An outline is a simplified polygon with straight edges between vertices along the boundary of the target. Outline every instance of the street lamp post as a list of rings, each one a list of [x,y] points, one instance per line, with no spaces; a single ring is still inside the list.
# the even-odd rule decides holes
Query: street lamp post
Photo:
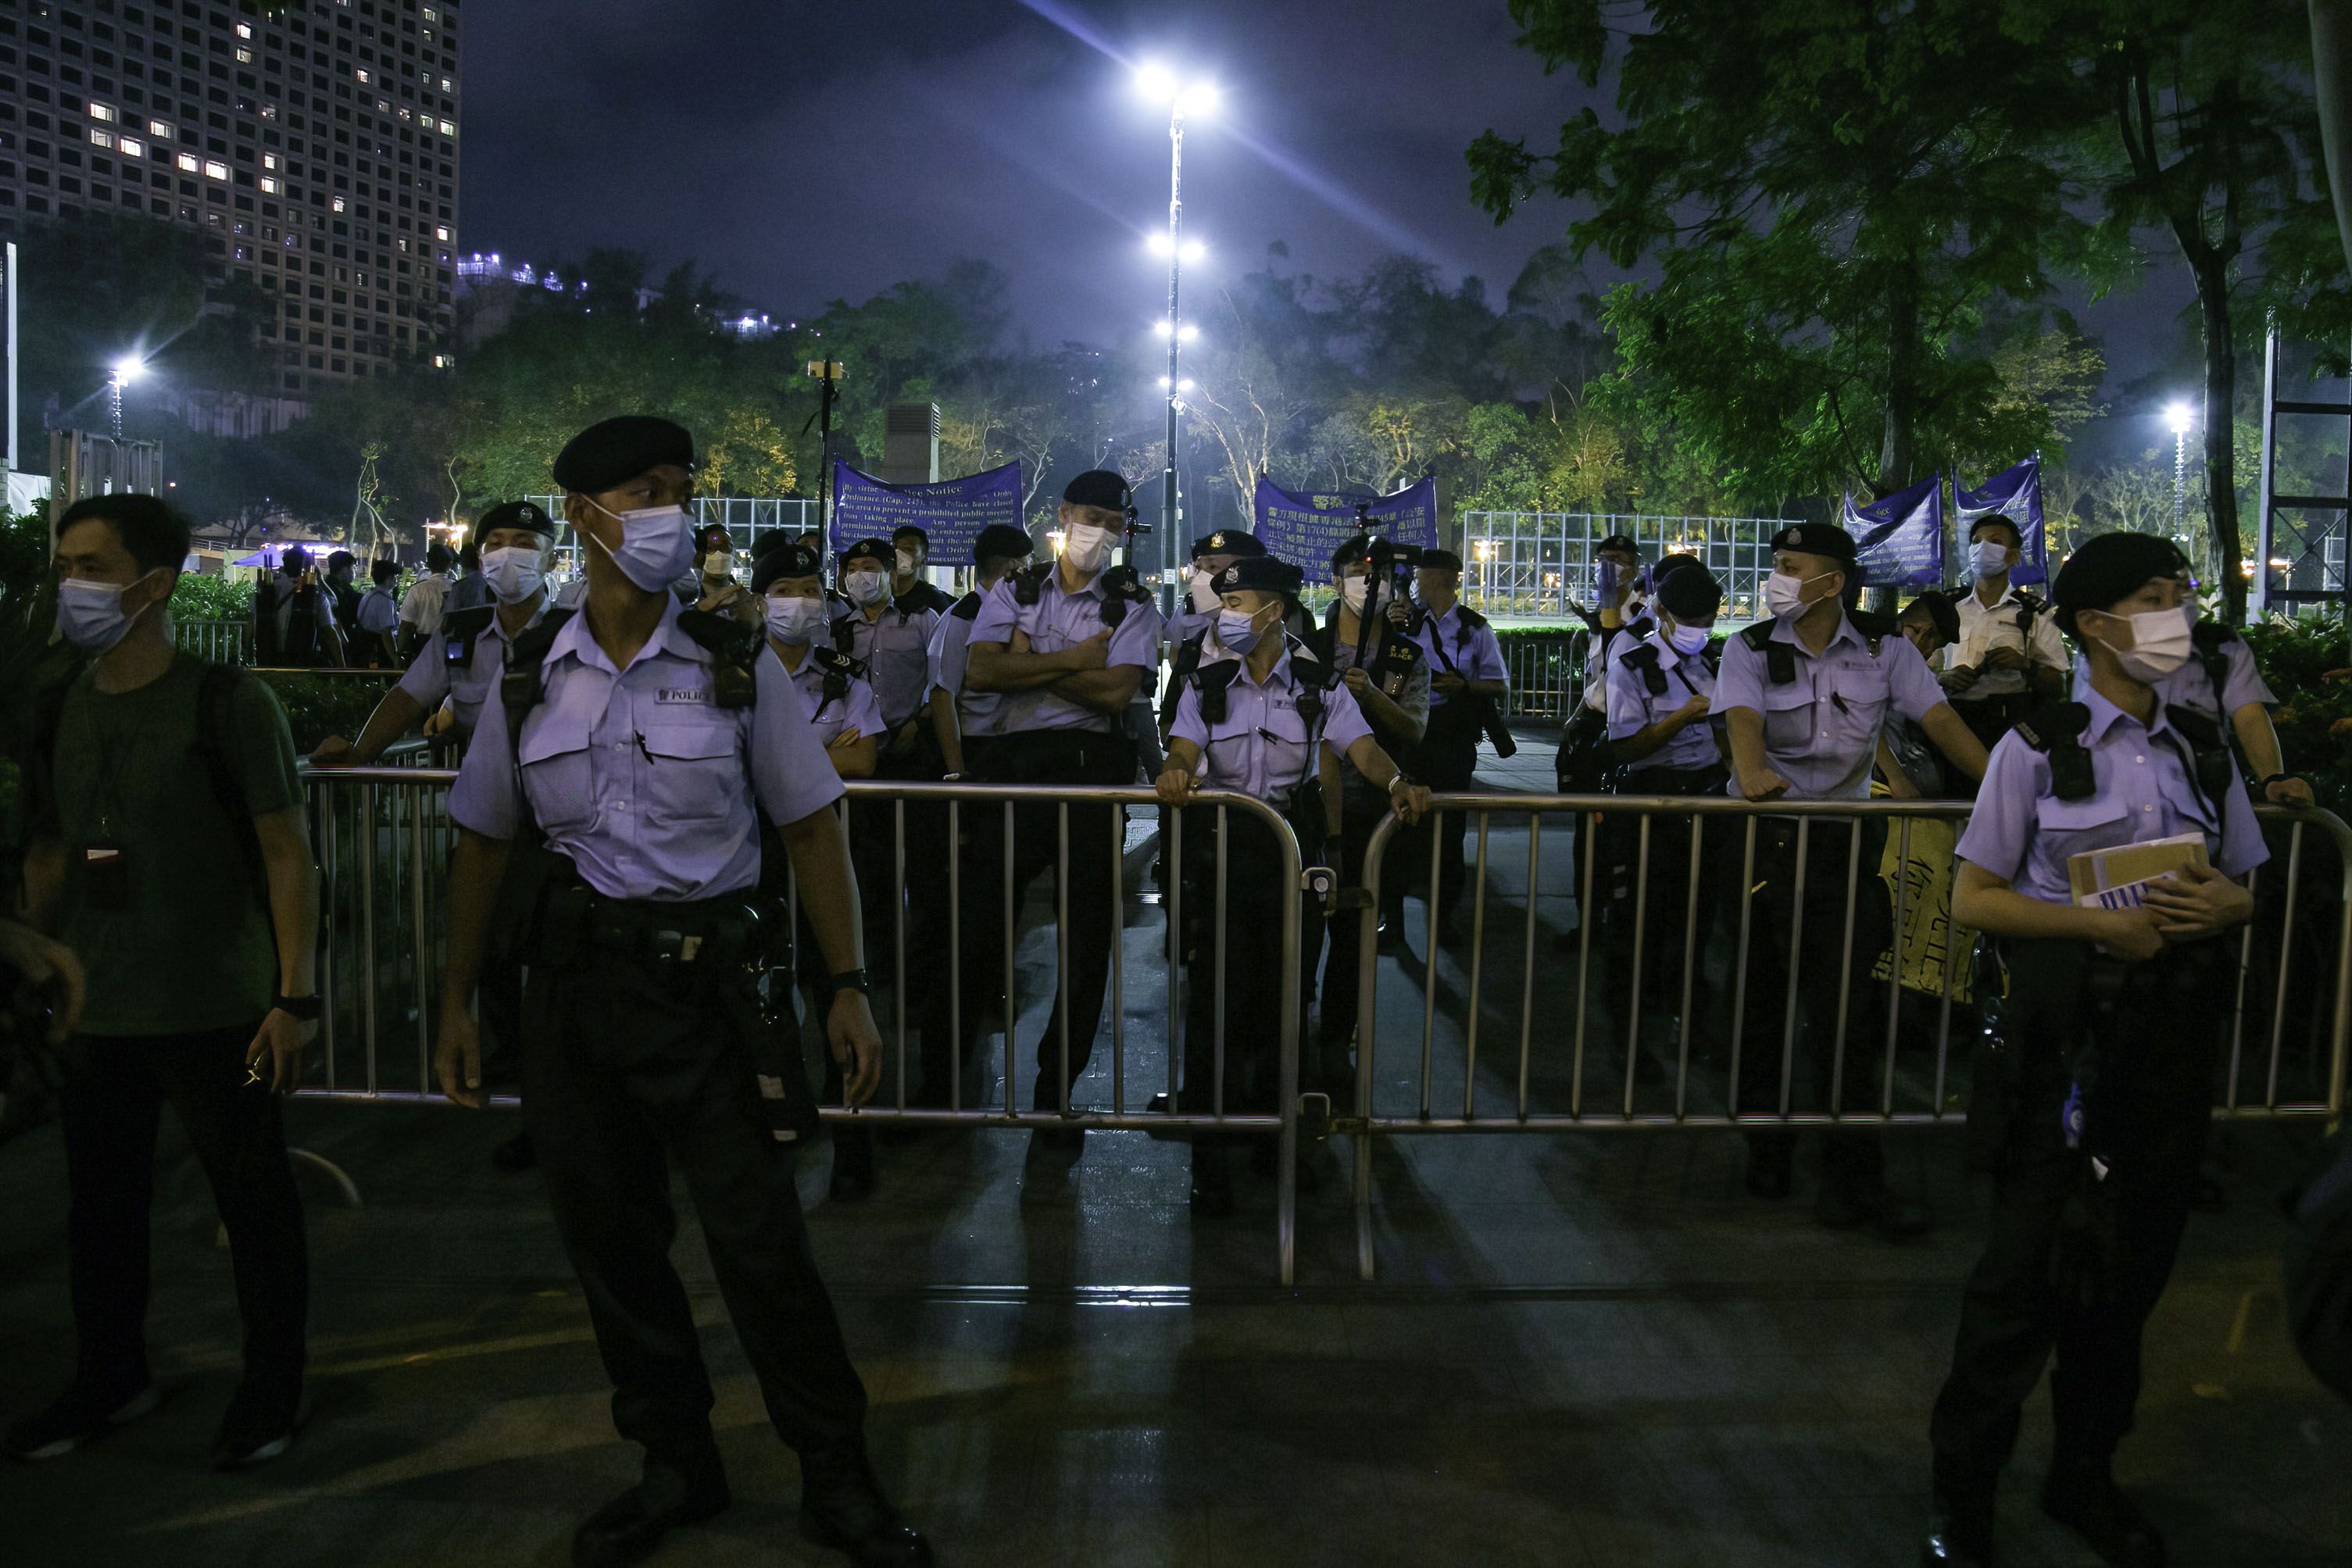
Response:
[[[1187,112],[1202,112],[1213,106],[1217,89],[1206,82],[1181,88],[1170,72],[1158,65],[1146,65],[1138,74],[1139,88],[1154,100],[1166,102],[1170,107],[1171,185],[1165,243],[1169,268],[1167,317],[1161,327],[1167,339],[1167,367],[1162,384],[1166,399],[1166,451],[1163,469],[1160,558],[1163,611],[1172,611],[1175,570],[1183,559],[1178,468],[1180,399],[1189,385],[1180,374],[1181,344],[1187,337],[1181,312],[1181,267],[1186,253],[1182,235],[1181,157]]]
[[[2176,459],[2174,474],[2173,506],[2174,537],[2176,543],[2185,545],[2185,497],[2187,486],[2186,438],[2195,421],[2195,413],[2186,401],[2176,400],[2167,406],[2165,416],[2168,427],[2176,438]]]
[[[128,383],[140,378],[144,373],[145,364],[138,356],[132,355],[117,360],[112,367],[109,383],[110,435],[117,442],[123,440],[123,391]]]

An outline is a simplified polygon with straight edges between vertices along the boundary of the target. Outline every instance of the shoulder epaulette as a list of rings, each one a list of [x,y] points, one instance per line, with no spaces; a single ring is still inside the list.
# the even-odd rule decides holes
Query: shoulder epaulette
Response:
[[[1619,658],[1619,663],[1640,674],[1645,687],[1653,697],[1664,695],[1669,688],[1665,674],[1659,662],[1659,650],[1654,643],[1643,642],[1625,651]]]
[[[756,702],[756,661],[766,643],[765,628],[748,624],[713,612],[689,610],[679,612],[678,628],[712,656],[713,702],[721,708],[749,707]]]
[[[1010,573],[1005,580],[1012,584],[1012,593],[1016,603],[1024,607],[1038,603],[1043,584],[1050,573],[1056,570],[1056,562],[1048,558]]]
[[[969,622],[975,621],[984,598],[977,590],[966,593],[955,601],[949,612],[956,618]]]
[[[1753,651],[1763,652],[1767,650],[1771,641],[1771,632],[1777,622],[1769,618],[1753,623],[1742,629],[1738,635]]]
[[[1122,623],[1129,603],[1150,603],[1152,596],[1141,585],[1137,569],[1131,565],[1123,564],[1106,569],[1101,578],[1105,591],[1100,616],[1106,626],[1116,627]]]
[[[810,659],[829,672],[836,672],[850,677],[862,676],[865,669],[864,663],[837,648],[813,646],[810,650]]]
[[[2091,717],[2086,704],[2069,702],[2050,706],[2016,722],[2013,729],[2027,745],[2048,757],[2052,770],[2053,794],[2060,800],[2079,800],[2095,793],[2095,781],[2089,752],[2079,740]]]

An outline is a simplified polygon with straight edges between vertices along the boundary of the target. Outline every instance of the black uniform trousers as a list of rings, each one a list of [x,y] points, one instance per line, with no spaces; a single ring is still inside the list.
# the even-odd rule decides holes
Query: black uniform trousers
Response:
[[[231,1028],[171,1036],[76,1037],[66,1053],[61,1111],[70,1204],[68,1227],[71,1296],[78,1336],[76,1382],[135,1393],[150,1381],[142,1331],[150,1291],[150,1215],[161,1109],[167,1101],[177,1113],[209,1184],[227,1235],[244,1333],[244,1376],[283,1394],[299,1387],[305,1361],[308,1277],[304,1218],[290,1167],[278,1096],[248,1080],[245,1053],[259,1026],[257,1020]]]
[[[1352,915],[1333,925],[1328,952],[1323,962],[1317,1037],[1321,1047],[1318,1071],[1335,1094],[1352,1084],[1344,1075],[1346,1051],[1358,1024],[1361,971],[1357,918]],[[1349,778],[1343,789],[1339,870],[1343,889],[1360,887],[1371,833],[1391,810],[1389,795],[1358,778]],[[1405,862],[1411,830],[1400,829],[1384,857],[1383,891],[1399,886],[1408,868]]]
[[[1877,872],[1884,846],[1884,826],[1864,819],[1855,874],[1850,967],[1844,932],[1853,819],[1814,817],[1807,832],[1801,941],[1795,986],[1798,1011],[1794,1055],[1789,1065],[1790,1113],[1874,1112],[1884,1074],[1885,992],[1870,973],[1893,937],[1891,907]],[[1786,1042],[1791,946],[1801,904],[1796,885],[1798,821],[1767,816],[1758,819],[1740,1047],[1738,1110],[1743,1113],[1779,1111]],[[1883,1170],[1883,1154],[1876,1128],[1825,1128],[1822,1151],[1824,1175],[1832,1180],[1875,1182]],[[1794,1131],[1758,1127],[1748,1132],[1753,1148],[1786,1159]],[[1840,1082],[1835,1048],[1841,967],[1848,967],[1844,1063]],[[1717,852],[1735,884],[1745,855],[1744,835],[1727,832]],[[1738,920],[1735,885],[1727,917]]]
[[[1084,1073],[1100,1021],[1111,962],[1113,870],[1119,850],[1111,838],[1120,809],[1106,804],[1069,803],[1067,860],[1061,850],[1061,806],[1052,802],[1023,803],[1013,810],[1012,884],[1015,920],[1027,888],[1040,874],[1056,868],[1067,882],[1067,925],[1059,935],[1068,962],[1057,983],[1066,993],[1066,1038],[1063,1008],[1057,996],[1036,1047],[1033,1104],[1039,1110],[1062,1110],[1068,1096],[1063,1064],[1066,1051],[1069,1083]],[[1004,817],[1002,801],[964,810],[962,1023],[968,1047],[982,1009],[1003,998]],[[993,738],[982,758],[967,757],[968,769],[984,768],[983,781],[993,784],[1131,785],[1136,781],[1135,748],[1124,731],[1032,731]],[[1008,1035],[1017,1021],[1007,1014]]]
[[[566,956],[536,955],[526,988],[526,1112],[565,1249],[580,1279],[604,1365],[614,1383],[614,1425],[624,1438],[645,1445],[647,1464],[696,1471],[710,1463],[712,1393],[685,1290],[668,1255],[677,1229],[668,1178],[672,1161],[684,1170],[724,1300],[778,1433],[809,1462],[845,1462],[861,1450],[866,1396],[807,1242],[788,1147],[777,1142],[756,1081],[761,1023],[749,964],[664,963],[624,945],[586,942]],[[698,905],[611,904],[604,908],[676,925]]]
[[[1224,1052],[1221,1103],[1225,1113],[1272,1114],[1279,1106],[1280,1040],[1285,1006],[1294,1009],[1302,1040],[1324,925],[1319,904],[1285,883],[1278,873],[1284,862],[1273,832],[1255,817],[1228,810],[1223,987]],[[1182,954],[1186,988],[1184,1060],[1180,1111],[1189,1114],[1213,1113],[1220,1103],[1218,1073],[1217,812],[1214,807],[1184,807]],[[1299,899],[1300,947],[1297,990],[1286,998],[1282,996],[1282,927],[1285,895]],[[1316,863],[1322,850],[1321,835],[1301,833],[1302,865]],[[1302,824],[1292,812],[1294,832]]]
[[[1998,1117],[1993,1199],[1985,1249],[1968,1282],[1950,1373],[1935,1404],[1930,1428],[1937,1479],[1950,1489],[1990,1488],[2016,1445],[2022,1406],[2051,1357],[2055,1462],[2062,1467],[2101,1468],[2131,1427],[2140,1385],[2142,1330],[2168,1282],[2194,1196],[2209,1127],[2213,1068],[2226,1031],[2234,985],[2234,937],[2170,947],[2147,963],[2126,965],[2075,941],[2003,941],[2000,951],[2011,986],[2004,1022],[2009,1082],[1978,1084],[1969,1113]],[[2063,1113],[2086,1043],[2101,1046],[2085,1093],[2082,1148],[2066,1147]],[[2111,1167],[2105,1181],[2093,1181],[2087,1157],[2095,1151]]]
[[[1433,814],[1409,831],[1387,862],[1396,874],[1427,880],[1433,839],[1438,863],[1436,885],[1426,891],[1433,920],[1442,923],[1461,894],[1465,879],[1464,838],[1470,821],[1469,813],[1454,811]],[[1416,751],[1412,776],[1436,792],[1458,792],[1472,787],[1481,731],[1474,707],[1465,696],[1431,706],[1424,737]]]
[[[1627,1020],[1634,975],[1636,904],[1643,905],[1641,963],[1644,1012],[1662,1015],[1680,1009],[1686,910],[1695,895],[1699,903],[1695,944],[1703,955],[1721,903],[1718,894],[1737,878],[1724,875],[1724,846],[1734,841],[1732,819],[1702,820],[1699,891],[1692,893],[1691,816],[1620,811],[1601,814],[1595,836],[1594,893],[1600,921],[1601,996],[1613,1021]],[[1649,766],[1612,776],[1612,793],[1628,795],[1721,796],[1727,773],[1719,764],[1689,770]],[[1642,861],[1642,824],[1650,823],[1646,876]],[[1694,998],[1705,990],[1704,958],[1694,977]]]

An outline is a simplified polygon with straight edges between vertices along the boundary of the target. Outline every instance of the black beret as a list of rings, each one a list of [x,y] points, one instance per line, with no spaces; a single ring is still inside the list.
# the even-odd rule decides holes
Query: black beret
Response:
[[[1458,574],[1463,570],[1463,564],[1459,556],[1452,551],[1437,549],[1427,549],[1423,551],[1420,560],[1421,567],[1449,570]]]
[[[1132,514],[1131,488],[1124,478],[1116,472],[1097,469],[1079,474],[1066,487],[1062,499],[1068,504],[1098,507]]]
[[[592,494],[606,490],[665,465],[692,469],[696,466],[692,437],[688,431],[671,421],[650,415],[626,415],[605,420],[575,435],[562,449],[552,465],[552,477],[566,492]]]
[[[2005,514],[1992,512],[1977,517],[1969,525],[1968,537],[1973,542],[1977,530],[1988,525],[1997,524],[2008,528],[2014,538],[2021,541],[2022,530],[2015,521]]]
[[[1236,529],[1219,529],[1194,540],[1191,548],[1190,559],[1196,561],[1208,555],[1223,554],[1238,558],[1260,556],[1266,553],[1264,546],[1251,532]]]
[[[467,536],[469,545],[478,549],[489,532],[502,528],[526,528],[554,538],[557,529],[548,514],[536,503],[525,500],[504,503],[493,507],[476,521]]]
[[[974,542],[973,563],[976,567],[985,560],[1018,558],[1034,552],[1034,543],[1026,530],[1009,525],[997,524],[983,528]]]
[[[1620,552],[1639,558],[1639,546],[1631,535],[1620,533],[1609,536],[1601,540],[1595,548],[1595,555],[1603,552]]]
[[[1212,586],[1220,593],[1241,591],[1296,594],[1305,583],[1301,568],[1263,554],[1239,558],[1217,574]]]
[[[895,551],[889,540],[870,537],[855,540],[842,551],[839,559],[845,570],[848,562],[856,559],[869,558],[887,566],[895,560]]]
[[[1359,533],[1342,543],[1331,553],[1330,563],[1334,571],[1346,565],[1368,559],[1370,551],[1370,538],[1368,534]]]
[[[1836,560],[1850,567],[1855,563],[1857,553],[1855,540],[1842,528],[1832,524],[1799,523],[1781,529],[1771,538],[1769,549],[1774,551],[1784,549],[1817,555]]]
[[[1691,621],[1713,616],[1720,610],[1723,595],[1719,582],[1702,566],[1693,561],[1656,580],[1654,592],[1656,602],[1679,621]]]
[[[751,587],[753,593],[764,593],[772,583],[782,578],[821,577],[823,560],[817,552],[799,543],[780,543],[763,549],[752,565]]]
[[[2186,575],[2191,570],[2188,559],[2172,540],[2156,535],[2119,531],[2098,535],[2084,542],[2063,563],[2051,588],[2058,623],[2063,632],[2074,634],[2075,612],[2083,610],[2104,611],[2139,590],[2151,579]]]
[[[1650,569],[1650,580],[1654,591],[1669,574],[1685,567],[1696,566],[1703,568],[1703,564],[1696,555],[1685,552],[1663,555]]]
[[[1916,611],[1927,614],[1942,638],[1948,643],[1957,643],[1961,632],[1955,596],[1937,590],[1930,590],[1922,592],[1902,610],[1902,614],[1907,616]]]

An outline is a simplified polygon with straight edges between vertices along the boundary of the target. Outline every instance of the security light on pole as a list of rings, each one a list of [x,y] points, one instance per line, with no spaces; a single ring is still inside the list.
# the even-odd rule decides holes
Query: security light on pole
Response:
[[[1202,116],[1214,109],[1219,92],[1213,83],[1199,80],[1186,86],[1162,64],[1147,62],[1137,73],[1136,84],[1148,101],[1170,109],[1171,190],[1166,234],[1155,239],[1153,249],[1166,256],[1169,265],[1168,309],[1159,328],[1168,345],[1167,372],[1161,383],[1166,394],[1167,427],[1160,534],[1162,609],[1172,608],[1172,583],[1182,548],[1177,468],[1180,393],[1192,384],[1180,375],[1180,347],[1194,334],[1181,316],[1181,266],[1186,259],[1198,259],[1202,247],[1182,235],[1181,156],[1184,128],[1188,116]]]
[[[121,357],[113,363],[109,383],[110,434],[118,442],[123,438],[123,390],[131,382],[141,379],[145,373],[146,366],[142,359],[134,354]]]
[[[2187,486],[2186,440],[2196,421],[2195,410],[2186,400],[2176,400],[2167,405],[2164,415],[2168,427],[2176,437],[2176,459],[2174,479],[2174,537],[2176,543],[2185,543],[2185,497]]]

